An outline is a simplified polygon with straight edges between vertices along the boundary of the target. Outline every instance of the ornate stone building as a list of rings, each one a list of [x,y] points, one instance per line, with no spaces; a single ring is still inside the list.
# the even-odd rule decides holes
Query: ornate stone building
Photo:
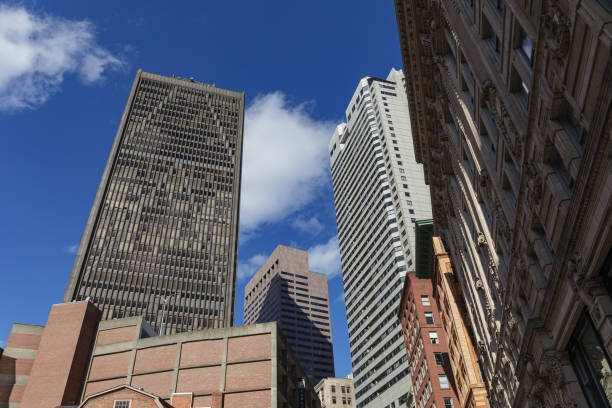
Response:
[[[612,95],[612,2],[606,0],[395,0],[416,159],[424,165],[426,182],[430,185],[436,234],[443,238],[462,290],[489,395],[492,406],[536,407],[609,407],[612,400],[612,374],[609,363],[612,352],[611,246],[612,240],[612,118],[610,114]]]

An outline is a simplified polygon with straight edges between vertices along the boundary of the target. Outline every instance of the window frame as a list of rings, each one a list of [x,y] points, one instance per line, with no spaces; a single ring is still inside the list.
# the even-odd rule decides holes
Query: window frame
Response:
[[[132,399],[117,399],[113,401],[113,408],[130,408],[131,406]],[[118,403],[123,403],[121,402],[126,402],[128,403],[127,407],[122,406],[118,407],[117,404]]]

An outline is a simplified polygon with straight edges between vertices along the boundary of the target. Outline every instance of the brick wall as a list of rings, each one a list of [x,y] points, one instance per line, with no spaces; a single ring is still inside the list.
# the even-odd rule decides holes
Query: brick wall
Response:
[[[72,303],[54,305],[47,321],[23,396],[21,408],[55,407],[61,405],[73,405],[77,403],[82,382],[88,362],[90,348],[95,336],[101,312],[89,302],[76,302]]]
[[[12,329],[4,351],[0,359],[0,403],[20,403],[29,377],[44,328],[43,326],[38,326],[15,324]]]

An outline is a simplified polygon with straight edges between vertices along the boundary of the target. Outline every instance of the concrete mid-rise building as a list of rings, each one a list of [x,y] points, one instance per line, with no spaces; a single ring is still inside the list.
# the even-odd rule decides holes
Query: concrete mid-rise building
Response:
[[[72,407],[155,408],[242,408],[246,407],[269,408],[319,408],[320,404],[312,385],[275,322],[197,331],[161,336],[140,316],[100,321],[101,311],[87,300],[53,305],[46,326],[15,324],[10,334],[5,351],[0,359],[0,407],[9,408]]]
[[[134,81],[75,260],[64,298],[65,302],[89,299],[102,310],[104,319],[144,315],[155,329],[164,333],[232,326],[234,314],[238,237],[238,222],[245,94],[221,89],[189,79],[171,78],[139,71]]]
[[[321,403],[321,408],[357,408],[354,392],[353,378],[340,378],[330,377],[328,378],[324,378],[315,385],[314,390],[318,396]]]
[[[395,0],[396,12],[416,158],[424,167],[425,181],[430,185],[436,234],[442,238],[461,288],[491,405],[497,407],[607,407],[612,405],[612,148],[612,3],[608,0]]]
[[[423,168],[415,161],[403,72],[392,69],[386,79],[367,77],[361,79],[346,109],[346,122],[337,127],[330,141],[329,147],[344,289],[357,407],[405,407],[411,402],[409,368],[397,313],[405,274],[415,268],[415,224],[417,219],[431,219],[431,211],[429,191],[423,180]]]
[[[254,275],[245,287],[244,314],[244,323],[249,324],[276,321],[310,379],[315,385],[321,378],[334,376],[334,365],[328,288],[326,275],[309,271],[308,252],[280,244]]]

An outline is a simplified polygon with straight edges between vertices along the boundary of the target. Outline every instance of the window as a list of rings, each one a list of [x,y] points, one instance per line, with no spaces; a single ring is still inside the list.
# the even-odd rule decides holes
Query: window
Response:
[[[525,60],[529,67],[533,66],[534,49],[532,40],[531,39],[520,25],[517,24],[517,33],[516,46],[522,56]]]
[[[487,42],[490,48],[493,52],[496,59],[499,63],[501,56],[501,52],[502,46],[501,41],[497,34],[490,24],[486,17],[483,22],[483,37]]]
[[[444,406],[446,408],[454,408],[452,397],[445,397],[443,398]]]
[[[612,373],[610,359],[599,335],[595,330],[589,316],[585,312],[579,321],[570,341],[569,346],[570,359],[574,367],[576,375],[590,406],[605,407],[610,407],[612,400],[606,392],[607,388],[608,379]]]
[[[114,403],[113,408],[130,408],[131,402],[131,400],[115,400]]]
[[[578,151],[582,154],[586,141],[586,129],[582,125],[580,121],[576,116],[573,109],[568,102],[564,100],[561,106],[557,120],[562,124]]]
[[[423,306],[430,306],[430,300],[428,295],[421,295],[421,301]]]
[[[335,404],[336,404],[337,401],[335,396],[332,396],[332,403]]]
[[[519,103],[526,114],[528,110],[530,91],[529,87],[527,84],[519,75],[515,68],[513,66],[511,77],[511,87],[513,94],[518,98]]]
[[[434,321],[433,312],[426,312],[424,313],[425,315],[426,323],[429,324],[434,324]]]
[[[502,16],[503,12],[504,0],[489,0],[494,9],[500,17]]]
[[[429,332],[429,334],[430,340],[432,344],[439,344],[439,341],[438,337],[437,332]]]
[[[599,0],[599,2],[608,12],[612,13],[612,0]]]
[[[435,365],[438,366],[442,366],[444,362],[443,355],[441,352],[434,352]]]
[[[332,385],[331,388],[331,392],[334,393],[336,392],[336,388],[335,385]]]
[[[439,373],[438,377],[440,385],[440,389],[448,389],[450,388],[449,385],[448,377],[446,375],[440,374]]]

